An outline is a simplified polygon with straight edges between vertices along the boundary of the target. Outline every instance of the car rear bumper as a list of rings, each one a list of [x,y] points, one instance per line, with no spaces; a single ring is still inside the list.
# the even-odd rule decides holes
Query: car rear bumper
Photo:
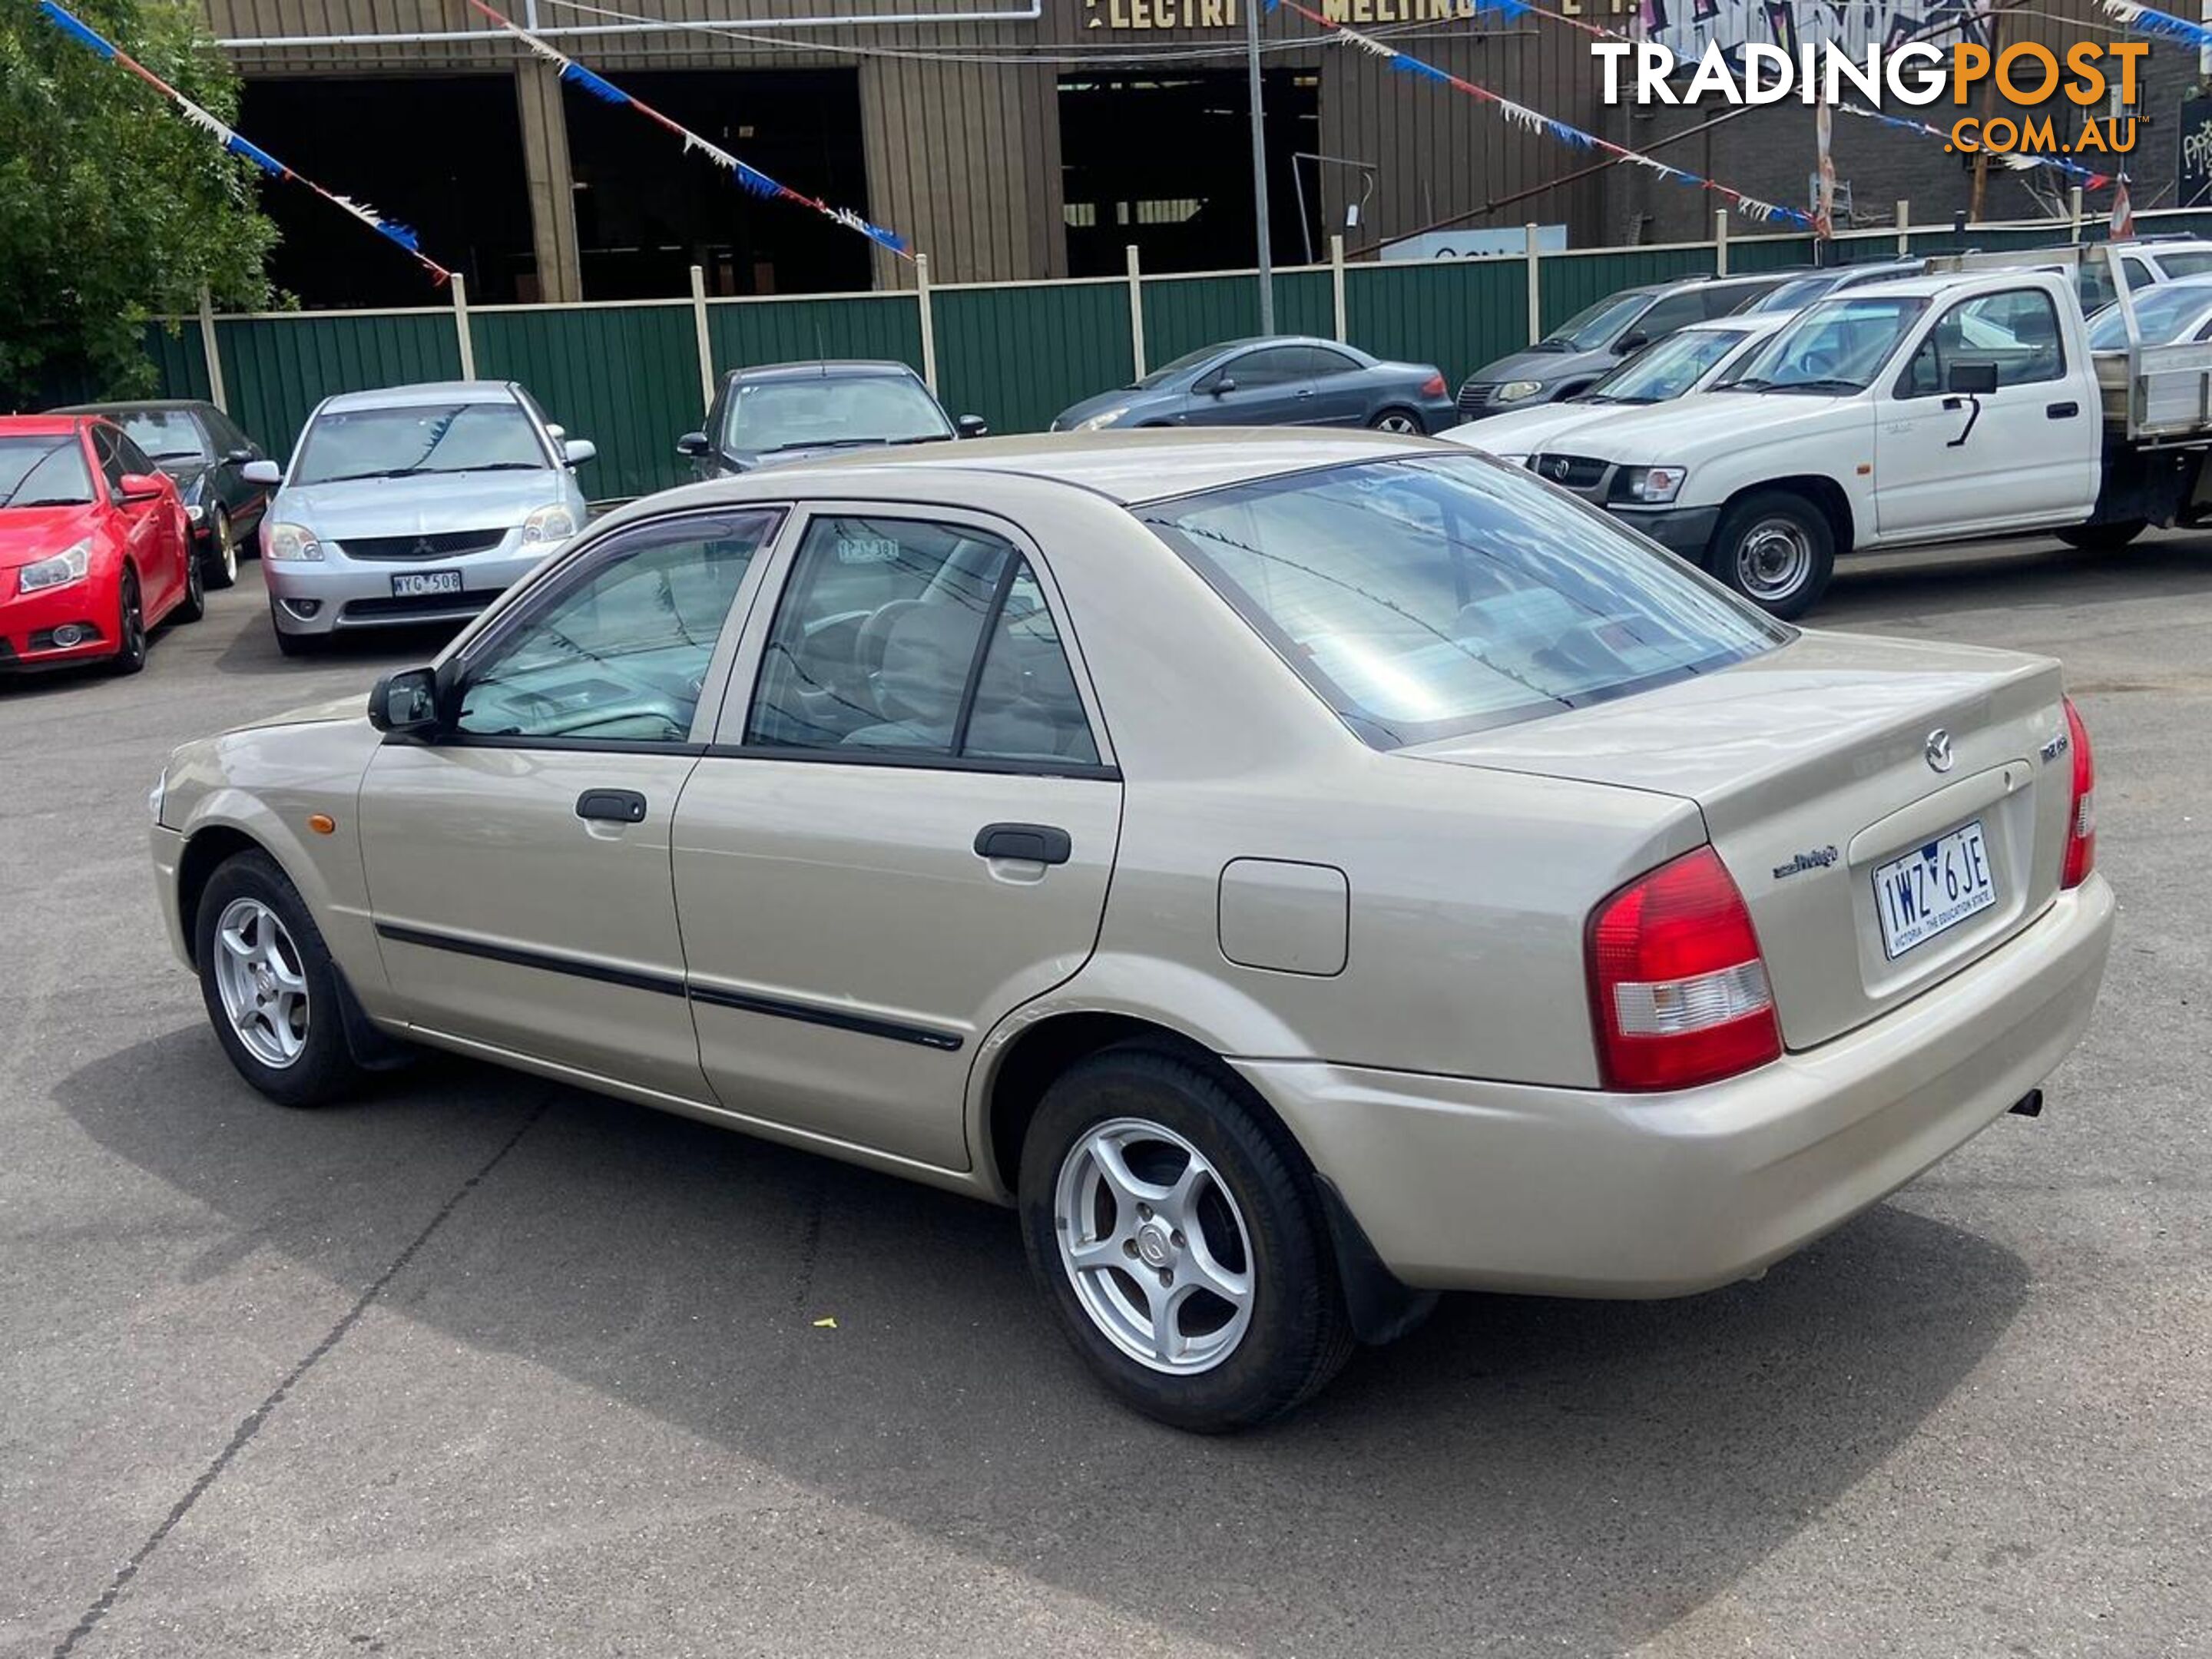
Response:
[[[506,546],[480,553],[420,562],[355,561],[337,556],[318,561],[262,561],[276,628],[288,635],[321,635],[361,629],[429,623],[471,618],[565,543],[534,543],[525,548]],[[395,596],[392,577],[430,570],[459,572],[463,586],[459,594]]]
[[[1872,1205],[1971,1138],[2042,1081],[2077,1042],[2091,1017],[2109,947],[2114,906],[2110,887],[2094,875],[2000,950],[1871,1024],[1739,1078],[1676,1094],[1630,1095],[1435,1077],[1294,1061],[1237,1061],[1339,1190],[1385,1265],[1409,1286],[1650,1298],[1696,1292],[1753,1273]]]

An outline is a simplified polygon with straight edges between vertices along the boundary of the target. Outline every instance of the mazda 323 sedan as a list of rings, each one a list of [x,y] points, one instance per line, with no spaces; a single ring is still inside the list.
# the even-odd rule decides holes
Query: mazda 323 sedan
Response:
[[[1245,1426],[1290,1408],[1327,1382],[1356,1340],[1386,1340],[1449,1288],[1661,1297],[1742,1279],[1875,1201],[2026,1098],[2081,1036],[2099,989],[2114,904],[2095,861],[2090,745],[2049,659],[1800,630],[1771,621],[1567,495],[1461,448],[1374,434],[1245,433],[996,441],[772,470],[643,500],[599,523],[506,596],[431,666],[391,676],[373,694],[181,748],[154,793],[153,852],[172,937],[239,1072],[281,1103],[327,1102],[415,1042],[454,1049],[1015,1206],[1047,1305],[1106,1386],[1139,1410],[1195,1430]]]

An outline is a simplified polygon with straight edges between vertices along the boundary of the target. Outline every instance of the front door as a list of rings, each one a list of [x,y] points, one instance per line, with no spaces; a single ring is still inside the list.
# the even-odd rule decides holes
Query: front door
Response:
[[[718,685],[738,630],[727,622],[746,596],[755,555],[777,520],[774,512],[732,509],[643,522],[580,550],[459,659],[448,698],[450,730],[431,742],[394,738],[378,750],[363,780],[358,815],[371,902],[391,988],[410,1022],[438,1034],[691,1101],[708,1099],[684,984],[684,960],[671,882],[670,836],[678,797],[701,753],[693,728],[706,688]]]
[[[163,617],[183,597],[189,574],[174,541],[173,516],[161,498],[125,499],[121,480],[135,471],[149,476],[159,476],[149,459],[135,467],[125,452],[129,441],[118,428],[99,423],[90,430],[94,449],[106,491],[121,523],[125,546],[139,581],[143,614],[149,624]],[[131,454],[140,453],[131,445]]]
[[[1877,525],[1882,538],[1922,538],[2069,522],[2086,516],[2095,503],[2099,482],[2100,409],[2071,376],[2056,306],[2043,289],[2026,287],[1981,295],[1951,305],[1929,326],[1893,380],[1878,393],[1874,481]],[[1951,371],[1960,365],[1994,365],[1998,382],[1994,392],[1970,395],[1949,391]]]
[[[1297,345],[1261,347],[1233,358],[1200,384],[1186,399],[1187,411],[1181,418],[1184,423],[1206,425],[1264,425],[1300,423],[1310,420],[1314,394],[1308,350]]]
[[[1042,563],[1004,522],[944,510],[817,508],[801,527],[772,621],[763,608],[732,678],[715,744],[689,781],[675,817],[674,869],[702,1063],[726,1109],[803,1132],[948,1170],[969,1167],[962,1103],[976,1042],[1002,1016],[1074,974],[1094,949],[1118,835],[1121,786],[1065,649]]]

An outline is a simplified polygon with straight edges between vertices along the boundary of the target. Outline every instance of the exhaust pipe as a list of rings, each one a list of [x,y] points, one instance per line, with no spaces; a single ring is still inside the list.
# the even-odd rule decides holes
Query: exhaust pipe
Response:
[[[2042,1114],[2044,1104],[2044,1094],[2040,1087],[2030,1091],[2008,1109],[2009,1113],[2030,1118],[2039,1117]]]

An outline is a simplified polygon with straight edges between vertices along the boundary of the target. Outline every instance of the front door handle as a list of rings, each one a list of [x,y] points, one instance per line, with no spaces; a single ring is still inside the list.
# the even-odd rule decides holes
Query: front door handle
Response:
[[[629,823],[641,823],[647,816],[647,804],[645,797],[637,792],[620,789],[591,789],[582,793],[576,800],[575,811],[579,818]]]
[[[1311,388],[1304,388],[1297,391],[1294,395],[1300,399],[1310,398],[1316,395],[1315,390]]]
[[[976,833],[973,850],[982,858],[1025,860],[1049,865],[1068,863],[1072,854],[1072,840],[1067,832],[1057,827],[1031,823],[1006,823],[986,825]]]
[[[2079,414],[2079,404],[2072,400],[2051,404],[2046,406],[2046,417],[2053,420],[2072,418]]]

